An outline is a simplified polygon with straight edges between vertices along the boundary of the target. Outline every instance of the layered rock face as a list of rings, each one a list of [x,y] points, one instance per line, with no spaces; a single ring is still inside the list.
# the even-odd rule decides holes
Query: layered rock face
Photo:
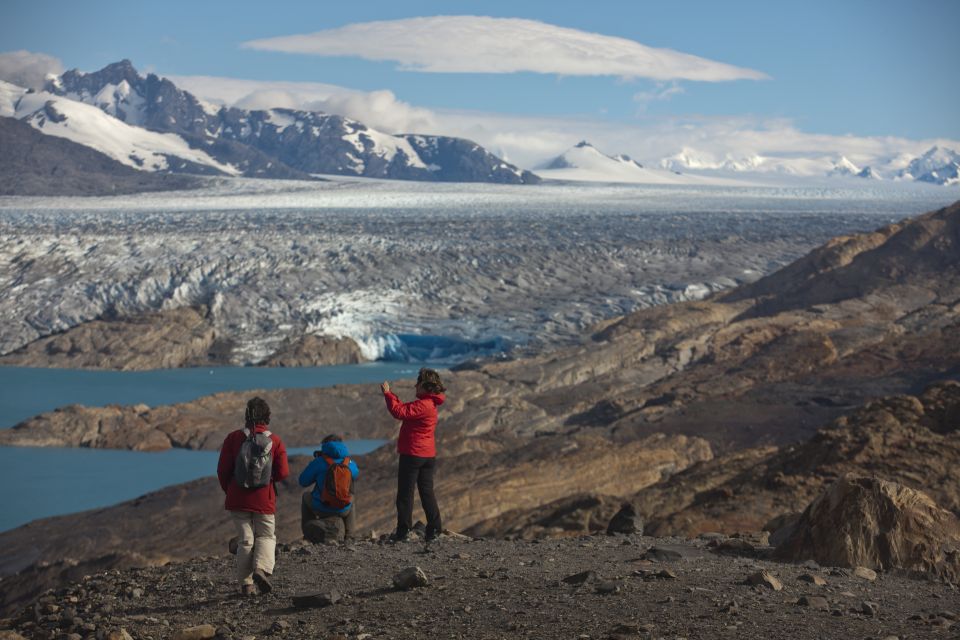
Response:
[[[935,574],[954,581],[960,574],[960,521],[954,514],[939,507],[926,495],[898,484],[868,477],[845,477],[832,484],[804,512],[790,534],[775,550],[775,556],[783,560],[798,561],[812,559],[823,565],[849,567],[861,566],[882,570],[903,569],[924,574]]]

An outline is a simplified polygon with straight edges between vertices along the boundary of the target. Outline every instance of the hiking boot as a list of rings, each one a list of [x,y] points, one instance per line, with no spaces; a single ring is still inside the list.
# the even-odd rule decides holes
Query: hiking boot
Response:
[[[408,539],[409,533],[407,532],[401,532],[397,531],[390,535],[388,541],[392,543],[404,542]]]
[[[425,542],[431,542],[435,540],[440,536],[440,532],[432,529],[428,529],[425,534],[424,538]]]
[[[239,541],[239,537],[234,535],[228,542],[228,549],[231,554],[236,555],[238,551]]]
[[[257,587],[253,584],[243,584],[241,588],[241,595],[245,597],[251,597],[257,595]]]
[[[269,594],[272,590],[272,586],[264,570],[258,569],[253,574],[253,579],[261,594]]]

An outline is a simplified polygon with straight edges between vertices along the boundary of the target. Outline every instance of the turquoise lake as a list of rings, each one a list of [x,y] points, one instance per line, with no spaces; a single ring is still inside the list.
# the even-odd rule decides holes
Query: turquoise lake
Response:
[[[415,376],[420,365],[387,362],[312,368],[250,368],[182,369],[139,372],[94,371],[0,367],[0,427],[7,428],[33,415],[72,403],[96,406],[145,403],[151,406],[181,402],[221,391],[259,389],[323,387],[339,384],[371,384]],[[215,474],[218,452],[177,450],[146,452],[75,448],[0,447],[0,482],[10,488],[7,507],[0,511],[0,531],[8,530],[35,519],[108,506],[172,484]],[[383,444],[379,441],[349,441],[351,453],[358,456]],[[317,446],[290,449],[290,454],[310,454]]]

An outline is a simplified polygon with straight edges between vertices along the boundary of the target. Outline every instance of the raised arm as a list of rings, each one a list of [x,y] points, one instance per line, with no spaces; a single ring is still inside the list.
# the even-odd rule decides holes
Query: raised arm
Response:
[[[402,403],[396,395],[388,390],[383,393],[388,411],[396,420],[404,420],[422,417],[426,414],[426,408],[424,402],[418,400],[408,403]]]

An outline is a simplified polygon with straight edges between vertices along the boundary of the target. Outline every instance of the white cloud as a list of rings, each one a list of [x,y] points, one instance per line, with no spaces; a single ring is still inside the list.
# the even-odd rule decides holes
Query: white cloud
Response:
[[[43,87],[45,76],[50,73],[60,75],[63,71],[63,65],[59,59],[46,54],[29,52],[24,50],[0,53],[0,80],[24,87],[39,89]]]
[[[629,39],[587,32],[524,19],[475,16],[434,16],[388,21],[358,23],[308,34],[285,36],[249,41],[244,46],[252,49],[330,56],[352,56],[370,60],[399,62],[402,69],[429,72],[504,73],[527,72],[566,75],[641,77],[664,81],[677,79],[713,82],[744,79],[766,79],[767,75],[758,71],[731,65],[668,49],[650,47]]]
[[[430,110],[414,106],[400,100],[389,90],[366,92],[323,83],[306,83],[275,81],[260,81],[202,76],[168,76],[171,81],[201,98],[216,103],[250,110],[276,108],[302,109],[337,114],[357,120],[371,127],[391,133],[432,131],[436,126],[434,115]]]
[[[634,102],[638,103],[641,111],[645,109],[649,103],[657,101],[663,101],[668,100],[674,96],[684,93],[684,89],[675,81],[667,83],[663,82],[657,83],[653,90],[635,93],[633,97]]]

